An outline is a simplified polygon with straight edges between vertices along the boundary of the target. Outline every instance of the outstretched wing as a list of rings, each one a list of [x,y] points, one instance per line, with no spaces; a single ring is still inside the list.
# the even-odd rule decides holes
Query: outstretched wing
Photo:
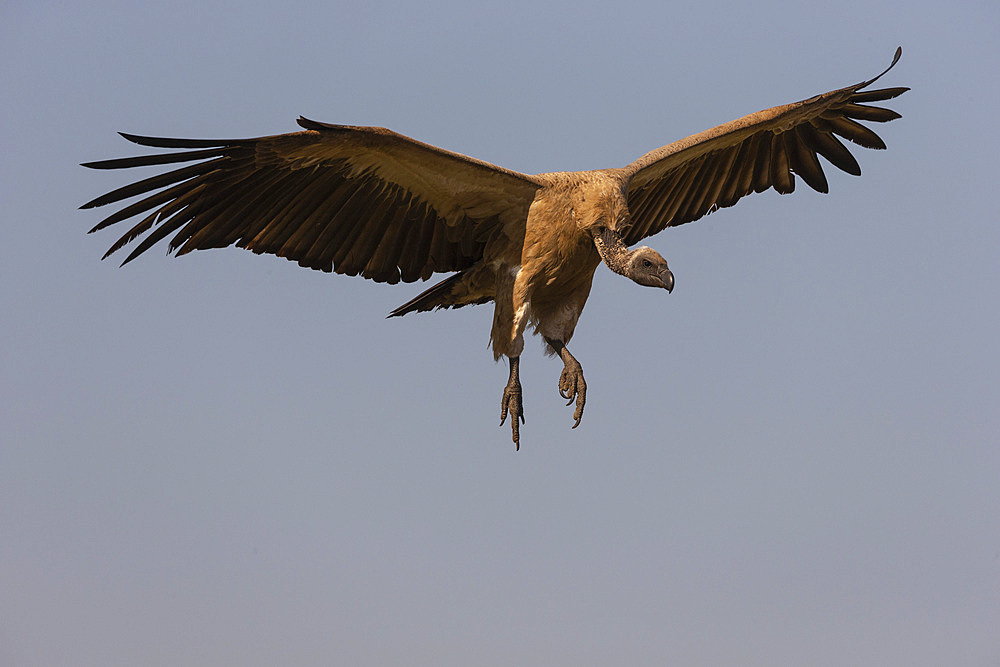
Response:
[[[863,90],[890,70],[901,57],[901,49],[897,49],[893,61],[885,71],[872,79],[798,102],[761,111],[651,151],[623,169],[631,178],[627,196],[633,225],[622,234],[626,244],[631,245],[668,227],[694,221],[718,208],[731,206],[748,194],[773,188],[784,195],[794,190],[796,173],[814,190],[827,193],[828,185],[817,155],[821,155],[833,165],[851,174],[860,175],[860,165],[836,135],[866,148],[884,149],[885,145],[879,136],[858,121],[886,122],[901,117],[895,111],[865,104],[891,99],[907,91],[905,87]]]
[[[529,176],[425,144],[383,128],[330,125],[299,118],[302,132],[243,140],[197,140],[154,138],[123,134],[126,139],[147,147],[184,149],[168,153],[85,163],[86,168],[113,169],[187,162],[194,163],[122,187],[86,203],[82,208],[101,206],[139,195],[143,198],[115,212],[95,226],[92,232],[131,218],[142,216],[109,250],[106,257],[143,236],[123,265],[171,234],[168,250],[180,253],[232,245],[288,258],[308,268],[354,275],[390,283],[428,278],[432,273],[465,269],[483,258],[491,243],[505,245],[522,237],[528,208],[540,183]]]

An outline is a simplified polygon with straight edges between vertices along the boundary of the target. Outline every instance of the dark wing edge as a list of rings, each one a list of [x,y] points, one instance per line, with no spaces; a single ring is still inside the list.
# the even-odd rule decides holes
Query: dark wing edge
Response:
[[[794,103],[758,112],[651,151],[623,169],[631,176],[628,194],[632,225],[624,234],[626,244],[631,245],[668,227],[692,222],[720,208],[732,206],[744,196],[772,188],[783,195],[794,191],[796,174],[817,192],[828,193],[828,183],[818,156],[849,174],[861,175],[860,165],[838,136],[864,148],[885,149],[886,145],[878,135],[859,121],[886,122],[902,117],[896,111],[866,103],[890,100],[910,89],[905,87],[863,90],[887,73],[900,59],[902,50],[898,47],[891,63],[881,74],[866,81]]]
[[[429,278],[433,273],[466,270],[489,252],[488,246],[518,233],[539,183],[528,176],[419,142],[386,129],[329,125],[299,118],[305,132],[237,140],[159,138],[120,133],[125,139],[146,147],[176,149],[180,151],[83,163],[93,169],[118,169],[191,163],[118,188],[86,203],[81,208],[94,208],[141,196],[97,223],[91,233],[135,217],[141,218],[110,247],[105,258],[142,237],[123,265],[169,236],[168,251],[180,255],[198,249],[234,246],[288,258],[305,267],[364,277],[389,284]]]

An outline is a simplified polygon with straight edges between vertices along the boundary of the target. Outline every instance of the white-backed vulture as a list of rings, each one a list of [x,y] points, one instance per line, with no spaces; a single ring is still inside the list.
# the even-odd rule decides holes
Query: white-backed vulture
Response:
[[[908,88],[865,89],[895,65],[902,52],[898,48],[888,69],[875,78],[801,101],[761,111],[653,150],[623,168],[527,175],[425,144],[383,128],[332,125],[299,118],[303,132],[240,140],[167,139],[121,134],[139,145],[180,151],[86,163],[92,169],[113,169],[188,162],[192,164],[124,186],[84,204],[85,209],[142,196],[95,225],[93,232],[133,217],[142,217],[109,250],[105,257],[143,236],[123,265],[170,235],[169,250],[181,255],[193,250],[234,246],[288,258],[305,267],[391,283],[425,280],[439,272],[456,272],[391,312],[389,316],[495,302],[491,339],[495,358],[508,357],[510,374],[501,399],[501,426],[510,415],[515,448],[524,414],[518,370],[525,328],[530,323],[564,364],[558,385],[560,394],[575,406],[574,428],[580,423],[587,395],[582,368],[567,348],[600,263],[642,285],[672,290],[675,280],[663,256],[648,247],[628,248],[665,228],[694,221],[749,194],[773,188],[782,194],[793,192],[796,175],[823,194],[829,189],[818,156],[844,171],[858,176],[861,167],[837,136],[869,149],[885,149],[882,139],[858,121],[886,122],[901,117],[892,110],[866,104],[895,98]]]

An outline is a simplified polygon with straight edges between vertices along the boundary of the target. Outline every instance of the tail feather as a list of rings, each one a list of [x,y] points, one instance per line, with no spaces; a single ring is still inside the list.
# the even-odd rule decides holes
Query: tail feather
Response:
[[[483,304],[493,300],[493,295],[471,291],[466,281],[476,267],[456,273],[426,290],[404,304],[391,311],[387,317],[401,316],[411,312],[423,312],[443,308],[456,308],[468,305]]]

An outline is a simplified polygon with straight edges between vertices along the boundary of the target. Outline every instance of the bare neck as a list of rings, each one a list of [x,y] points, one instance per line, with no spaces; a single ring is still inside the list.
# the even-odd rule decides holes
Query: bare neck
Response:
[[[594,243],[604,263],[613,271],[629,278],[628,270],[631,253],[626,247],[622,239],[615,231],[602,227],[599,232],[593,234]]]

